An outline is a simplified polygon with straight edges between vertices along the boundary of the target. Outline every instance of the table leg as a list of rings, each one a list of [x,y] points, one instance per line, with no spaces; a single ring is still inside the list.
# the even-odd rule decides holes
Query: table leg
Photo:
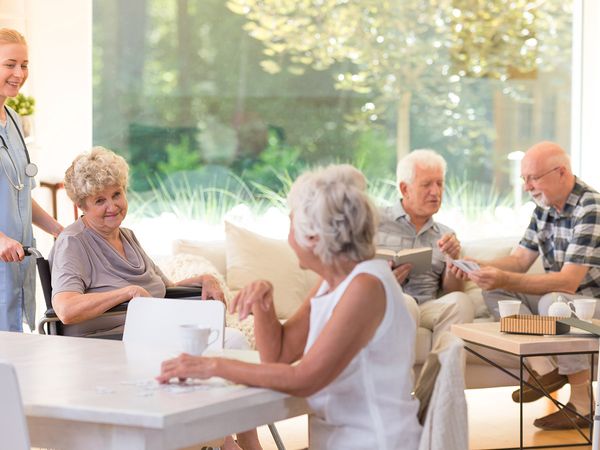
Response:
[[[594,425],[594,421],[593,419],[595,414],[594,407],[595,402],[594,401],[593,383],[594,377],[594,355],[593,352],[590,356],[590,379],[589,383],[590,395],[590,417],[592,418],[592,422],[589,429],[589,439],[591,443],[593,439]]]
[[[519,355],[519,376],[517,376],[488,358],[478,353],[473,349],[465,345],[465,350],[482,360],[500,370],[516,380],[518,379],[520,391],[526,386],[539,390],[547,398],[560,410],[567,406],[552,397],[541,384],[530,368],[525,365],[526,356]],[[519,399],[520,419],[520,438],[519,447],[510,448],[516,450],[517,448],[521,450],[526,449],[552,448],[567,447],[586,446],[592,444],[593,436],[593,430],[590,429],[590,437],[586,436],[579,426],[574,424],[574,427],[586,442],[580,443],[533,446],[526,447],[523,445],[524,435],[524,419],[522,398]],[[531,379],[538,386],[535,386],[528,381],[524,381],[523,376],[525,367]],[[588,352],[579,352],[592,355],[592,367],[594,353]],[[566,409],[583,417],[570,408]],[[592,383],[593,377],[591,377],[590,387],[593,391]],[[548,354],[542,355],[538,354],[534,356],[551,356]],[[599,448],[593,450],[600,450],[600,444]],[[593,366],[591,372],[593,375]]]
[[[524,386],[523,379],[523,370],[524,360],[523,356],[519,356],[520,362],[519,367],[520,373],[519,377],[520,389],[519,401],[520,417],[520,450],[524,449],[523,448],[523,391]]]

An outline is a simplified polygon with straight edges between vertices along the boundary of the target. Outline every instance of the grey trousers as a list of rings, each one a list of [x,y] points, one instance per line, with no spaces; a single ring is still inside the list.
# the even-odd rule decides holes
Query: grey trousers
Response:
[[[500,320],[498,301],[505,299],[521,300],[520,314],[529,315],[533,314],[538,315],[548,315],[548,311],[550,304],[556,301],[559,295],[564,297],[569,300],[580,298],[589,298],[589,297],[559,292],[553,292],[542,295],[525,294],[501,290],[494,290],[490,291],[483,291],[483,297],[488,309],[496,321]],[[558,366],[560,374],[568,375],[576,373],[589,368],[589,359],[584,355],[560,355],[551,358],[554,367]],[[594,316],[596,318],[600,318],[600,308],[597,304]]]

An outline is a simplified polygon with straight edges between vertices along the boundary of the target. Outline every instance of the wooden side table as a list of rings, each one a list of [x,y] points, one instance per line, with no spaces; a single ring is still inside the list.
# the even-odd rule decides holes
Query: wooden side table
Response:
[[[500,332],[500,322],[484,322],[452,325],[451,332],[466,342],[500,352],[519,357],[519,377],[515,375],[488,358],[480,354],[473,348],[465,345],[465,350],[481,359],[519,381],[521,392],[525,385],[539,391],[552,401],[559,410],[563,410],[565,405],[551,397],[549,393],[542,387],[534,373],[525,364],[525,357],[579,354],[590,355],[590,364],[592,376],[590,382],[590,411],[593,411],[593,388],[592,384],[594,369],[594,356],[599,350],[599,342],[597,337],[592,335],[573,335],[543,336],[511,334]],[[586,441],[568,444],[551,445],[555,447],[589,446],[592,442],[592,421],[586,418],[590,423],[589,437],[585,435],[583,431],[577,427],[577,431]],[[549,447],[543,446],[523,447],[523,402],[520,400],[520,434],[519,449]],[[537,385],[533,385],[523,379],[524,368]]]
[[[57,194],[59,190],[64,188],[64,182],[53,183],[42,181],[40,183],[40,187],[48,188],[51,192],[52,208],[53,218],[58,220],[58,211],[57,198]],[[76,205],[73,205],[74,209],[74,219],[76,220],[78,217],[78,209]]]

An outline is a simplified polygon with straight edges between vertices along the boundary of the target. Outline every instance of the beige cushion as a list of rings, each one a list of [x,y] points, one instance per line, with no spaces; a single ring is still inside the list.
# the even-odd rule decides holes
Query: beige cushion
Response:
[[[259,279],[266,279],[274,285],[274,299],[276,312],[279,319],[287,319],[294,313],[318,280],[317,274],[300,268],[295,254],[288,244],[286,240],[273,239],[261,236],[248,230],[226,222],[225,226],[226,242],[226,256],[227,268],[226,273],[227,283],[230,289],[235,290],[240,289],[252,281]]]
[[[226,270],[225,251],[225,243],[223,240],[211,241],[198,241],[182,239],[173,240],[172,249],[172,253],[175,255],[182,253],[190,254],[203,257],[212,263],[217,271],[222,274],[225,274]]]

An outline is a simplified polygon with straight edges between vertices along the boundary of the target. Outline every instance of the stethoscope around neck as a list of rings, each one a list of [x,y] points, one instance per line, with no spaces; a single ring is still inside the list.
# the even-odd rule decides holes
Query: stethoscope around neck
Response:
[[[16,180],[12,179],[10,176],[2,158],[0,158],[0,163],[9,182],[15,190],[20,191],[24,189],[24,185],[15,162],[8,149],[7,143],[2,135],[0,135],[1,144],[0,148],[6,152],[16,175]],[[31,162],[29,153],[22,134],[14,119],[5,106],[6,113],[13,123],[18,133],[24,149],[27,161],[27,164],[25,168],[25,175],[29,177],[34,177],[38,172],[37,166]]]

